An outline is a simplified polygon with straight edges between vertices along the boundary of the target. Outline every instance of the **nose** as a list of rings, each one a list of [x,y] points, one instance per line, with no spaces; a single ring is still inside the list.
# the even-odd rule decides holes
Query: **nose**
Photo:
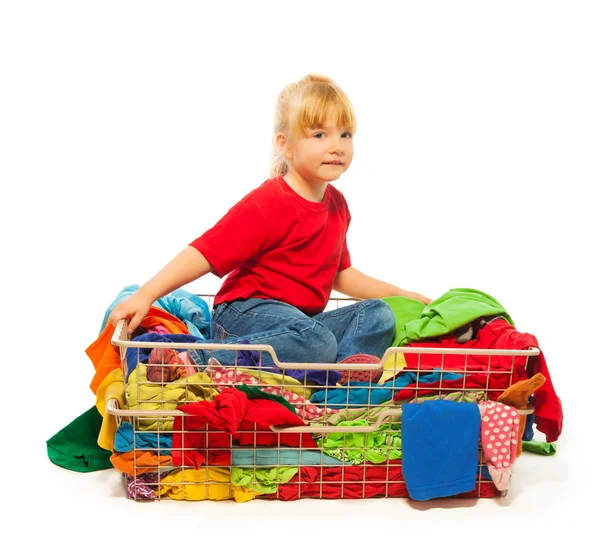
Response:
[[[331,141],[329,152],[332,154],[336,153],[341,154],[343,154],[342,147],[341,139],[338,137],[334,136]]]

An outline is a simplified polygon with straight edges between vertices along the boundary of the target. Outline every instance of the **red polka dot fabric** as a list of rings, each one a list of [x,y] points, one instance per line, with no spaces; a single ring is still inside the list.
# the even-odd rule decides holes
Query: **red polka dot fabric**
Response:
[[[518,442],[519,415],[515,409],[499,402],[487,401],[479,404],[481,416],[481,441],[483,453],[491,476],[497,489],[501,491],[507,490],[512,472],[512,466],[515,460]]]

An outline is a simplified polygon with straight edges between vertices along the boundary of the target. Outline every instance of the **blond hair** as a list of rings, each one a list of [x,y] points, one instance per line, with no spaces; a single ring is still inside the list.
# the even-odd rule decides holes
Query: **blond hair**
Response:
[[[273,147],[270,174],[270,178],[288,172],[288,165],[275,144],[276,134],[283,133],[289,143],[299,134],[306,134],[311,128],[322,127],[330,115],[333,119],[333,123],[348,130],[354,135],[356,131],[356,120],[352,105],[348,97],[330,78],[321,75],[309,74],[294,83],[288,85],[282,90],[277,99],[274,117]]]

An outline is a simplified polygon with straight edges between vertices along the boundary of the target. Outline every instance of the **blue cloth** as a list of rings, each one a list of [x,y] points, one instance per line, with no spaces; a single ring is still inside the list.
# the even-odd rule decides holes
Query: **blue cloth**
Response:
[[[287,466],[302,465],[322,465],[320,464],[339,466],[351,463],[349,462],[343,462],[333,457],[319,451],[284,449],[240,449],[232,448],[231,466],[252,466],[256,462],[257,465],[275,466],[278,464]]]
[[[534,432],[533,427],[535,420],[535,414],[533,413],[526,416],[526,421],[522,437],[522,440],[529,441],[533,440],[534,436]],[[533,396],[530,396],[528,401],[531,405],[533,402]]]
[[[471,491],[475,488],[478,460],[478,446],[480,434],[480,411],[476,403],[437,400],[416,404],[403,404],[401,421],[403,458],[403,474],[411,499],[423,501],[439,497],[444,497]]]
[[[392,399],[395,392],[411,384],[416,384],[418,374],[411,372],[405,372],[395,376],[392,380],[376,386],[371,383],[350,381],[348,387],[344,386],[315,392],[311,397],[311,403],[326,403],[328,407],[335,409],[356,406],[379,405]],[[442,375],[439,371],[420,375],[418,384],[429,384],[439,382]],[[451,380],[462,379],[464,375],[455,373],[443,372],[443,380]]]
[[[491,475],[486,465],[483,465],[481,469],[481,473],[482,477],[488,480],[493,480]]]
[[[159,434],[155,433],[138,433],[135,434],[135,449],[140,450],[157,450],[160,446],[160,455],[170,455],[172,446],[172,433],[167,433],[163,432]],[[117,429],[115,436],[113,447],[116,452],[128,452],[134,450],[134,433],[132,424],[124,421]]]
[[[162,309],[175,316],[185,323],[190,334],[202,338],[206,338],[209,333],[211,318],[210,310],[207,303],[201,298],[182,289],[176,289],[171,293],[158,299],[153,305]],[[100,332],[104,330],[110,314],[116,306],[139,290],[139,286],[134,284],[124,288],[106,311],[101,327]]]
[[[151,342],[174,343],[201,343],[207,341],[200,338],[189,335],[179,334],[168,334],[146,333],[132,339],[133,342]],[[153,348],[136,348],[130,347],[126,349],[127,373],[127,378],[140,362],[145,365]],[[174,350],[180,352],[186,350]]]

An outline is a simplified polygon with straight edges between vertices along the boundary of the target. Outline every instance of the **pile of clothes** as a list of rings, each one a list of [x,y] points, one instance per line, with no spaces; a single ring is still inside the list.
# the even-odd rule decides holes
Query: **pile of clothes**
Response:
[[[180,289],[157,301],[134,334],[123,359],[111,343],[114,327],[106,319],[116,304],[138,289],[135,285],[125,288],[107,310],[99,336],[86,350],[96,370],[90,386],[96,397],[96,405],[48,441],[48,454],[53,463],[84,472],[113,466],[125,476],[128,496],[135,499],[250,500],[258,497],[291,500],[304,497],[359,498],[378,496],[409,496],[417,501],[446,496],[495,497],[508,488],[513,466],[522,449],[552,454],[562,428],[562,409],[542,353],[534,357],[510,355],[405,353],[392,355],[377,372],[293,371],[258,367],[259,353],[241,347],[237,367],[224,367],[214,358],[206,366],[195,363],[193,345],[207,339],[210,322],[209,306],[200,298]],[[427,306],[405,297],[386,298],[397,319],[393,346],[520,350],[539,347],[535,336],[518,332],[506,310],[493,297],[474,289],[453,289]],[[121,408],[145,412],[181,410],[176,416],[146,415],[119,422],[105,409],[110,399]],[[546,442],[533,441],[533,423],[546,437]],[[516,411],[533,405],[534,413],[529,419]],[[136,342],[153,342],[153,347],[134,347]],[[277,429],[304,426],[301,433]],[[360,358],[347,363],[374,363]],[[185,342],[187,349],[168,346]],[[387,416],[387,410],[402,408]]]

